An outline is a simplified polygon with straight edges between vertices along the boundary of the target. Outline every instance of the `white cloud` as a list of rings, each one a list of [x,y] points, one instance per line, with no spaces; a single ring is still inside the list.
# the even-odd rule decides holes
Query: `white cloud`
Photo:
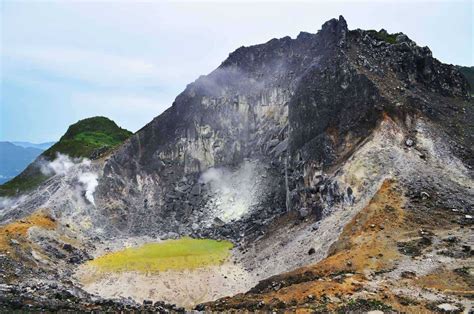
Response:
[[[174,97],[201,74],[207,74],[218,66],[230,52],[243,45],[257,44],[288,35],[294,37],[301,31],[316,32],[324,22],[341,14],[346,18],[350,28],[375,29],[385,28],[390,32],[404,32],[421,45],[428,45],[441,61],[472,66],[472,0],[453,1],[438,0],[408,1],[381,0],[362,2],[355,0],[318,1],[228,0],[144,1],[120,0],[36,1],[2,1],[2,30],[0,72],[2,83],[0,106],[2,111],[0,138],[36,141],[57,140],[69,124],[87,116],[102,115],[110,117],[122,126],[134,131],[140,128],[172,103]]]
[[[14,62],[18,62],[20,66],[25,66],[44,71],[57,76],[69,79],[76,79],[100,85],[116,85],[126,83],[141,82],[145,80],[153,80],[158,77],[159,71],[155,64],[147,60],[134,57],[133,58],[93,51],[55,47],[18,46],[6,49],[3,54],[6,58],[10,59]]]
[[[151,96],[135,94],[133,93],[109,92],[78,92],[71,95],[71,103],[83,106],[89,106],[93,107],[100,106],[107,108],[122,108],[126,109],[127,107],[132,110],[156,110],[157,108],[161,108],[161,112],[165,107],[160,106],[160,102],[155,98]]]
[[[164,95],[160,93],[142,93],[127,91],[104,90],[106,91],[86,92],[80,92],[72,91],[69,98],[69,105],[74,108],[84,117],[102,115],[109,117],[119,125],[132,131],[136,131],[141,128],[150,121],[169,107],[172,102],[174,95]]]

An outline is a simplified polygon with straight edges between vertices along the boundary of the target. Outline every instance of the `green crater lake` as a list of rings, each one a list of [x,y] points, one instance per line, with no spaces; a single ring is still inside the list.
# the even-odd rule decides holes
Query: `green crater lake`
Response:
[[[170,270],[176,270],[193,269],[210,266],[223,264],[228,258],[230,254],[230,250],[233,246],[232,242],[207,239],[195,239],[188,237],[175,240],[167,240],[162,242],[148,243],[138,247],[127,248],[123,250],[106,254],[88,262],[90,266],[94,266],[100,270],[106,272],[123,272],[128,271],[151,272],[156,272]]]

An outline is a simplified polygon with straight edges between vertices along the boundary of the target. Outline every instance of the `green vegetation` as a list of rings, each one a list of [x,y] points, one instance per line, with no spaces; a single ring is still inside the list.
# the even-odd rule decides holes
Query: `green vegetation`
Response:
[[[121,144],[133,134],[130,131],[120,128],[110,119],[103,117],[94,117],[82,120],[70,126],[65,134],[61,137],[60,141],[55,144],[49,149],[43,153],[43,156],[50,160],[54,159],[57,153],[65,154],[74,157],[81,157],[92,158],[94,153],[100,150],[107,152]]]
[[[386,43],[395,44],[396,42],[396,38],[400,33],[389,34],[386,30],[382,29],[379,31],[373,30],[369,30],[366,32],[370,34],[370,35],[378,40],[388,42]]]
[[[42,158],[51,161],[55,159],[58,153],[64,154],[73,157],[97,158],[106,154],[118,146],[131,136],[131,132],[119,127],[111,120],[105,117],[92,117],[80,121],[70,126],[66,132],[57,143],[41,154],[39,158]],[[0,196],[11,196],[34,189],[49,177],[41,173],[39,165],[33,161],[20,175],[0,186]]]
[[[19,175],[7,182],[0,186],[0,196],[13,196],[20,192],[31,190],[38,186],[49,177],[45,175],[38,170],[31,173],[32,174]]]
[[[170,270],[175,270],[194,269],[209,266],[222,264],[229,256],[229,251],[233,246],[231,242],[206,239],[196,239],[185,237],[177,240],[169,240],[157,243],[149,243],[136,248],[128,248],[124,250],[104,255],[88,262],[91,265],[97,267],[98,271],[111,272],[131,271],[148,272],[154,272]]]

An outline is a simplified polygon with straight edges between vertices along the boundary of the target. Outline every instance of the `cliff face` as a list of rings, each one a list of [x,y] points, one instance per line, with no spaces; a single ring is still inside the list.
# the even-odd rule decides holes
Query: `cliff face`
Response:
[[[227,216],[236,219],[244,218],[257,224],[290,210],[307,208],[318,216],[334,202],[351,201],[351,186],[340,186],[326,178],[323,172],[337,168],[372,132],[385,115],[393,118],[409,129],[407,117],[422,116],[440,124],[447,134],[453,135],[452,149],[468,163],[472,164],[472,129],[463,128],[472,117],[472,108],[468,103],[468,84],[454,67],[442,64],[433,58],[429,49],[420,47],[403,34],[359,30],[349,31],[345,20],[341,17],[326,22],[317,34],[302,33],[295,39],[288,38],[274,39],[264,44],[236,49],[212,74],[199,78],[177,97],[171,108],[144,127],[116,152],[105,165],[98,192],[99,203],[120,229],[147,234],[146,224],[154,230],[192,233],[231,222],[219,213],[224,211],[223,206],[234,212]],[[222,197],[222,190],[211,183],[220,183],[219,178],[203,179],[201,174],[212,167],[225,168],[236,176],[230,186],[243,191]],[[253,188],[247,191],[241,187],[245,182],[253,184]],[[326,186],[315,197],[318,186]]]
[[[470,307],[467,296],[472,288],[472,234],[474,199],[473,185],[474,105],[468,93],[468,84],[456,67],[434,60],[428,47],[419,47],[405,35],[379,31],[349,30],[343,17],[326,22],[317,34],[302,33],[296,38],[274,39],[264,44],[236,49],[216,70],[188,85],[168,110],[144,127],[108,156],[92,161],[53,160],[55,174],[30,194],[0,204],[0,278],[10,284],[0,302],[7,309],[22,302],[48,309],[39,293],[58,296],[56,285],[76,298],[73,304],[60,296],[51,298],[53,308],[83,309],[91,297],[78,287],[105,297],[130,297],[139,302],[154,295],[154,301],[180,302],[177,295],[187,299],[187,305],[208,301],[233,292],[241,295],[200,305],[199,309],[223,310],[240,309],[273,311],[279,308],[314,311],[393,310],[404,312]],[[206,278],[184,272],[170,281],[159,274],[113,274],[109,277],[83,281],[73,276],[87,259],[130,245],[184,236],[230,240],[235,246],[229,260],[236,273],[211,273]],[[229,290],[208,294],[207,288],[193,283],[221,278]],[[125,300],[95,305],[102,309],[140,306]],[[44,285],[44,278],[50,278],[54,286]],[[118,290],[110,280],[123,283]],[[161,312],[163,303],[154,304]],[[62,161],[68,166],[57,168]]]

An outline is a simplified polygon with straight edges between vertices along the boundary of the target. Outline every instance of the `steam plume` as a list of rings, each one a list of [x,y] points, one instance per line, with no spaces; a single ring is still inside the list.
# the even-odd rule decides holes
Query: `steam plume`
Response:
[[[79,182],[81,190],[85,191],[85,197],[89,202],[95,206],[95,201],[93,195],[98,184],[98,174],[89,171],[92,162],[88,159],[72,158],[66,155],[58,153],[56,159],[50,162],[43,162],[40,169],[43,174],[48,175],[61,175],[71,177],[71,179],[77,178],[77,180],[72,180],[69,182]]]
[[[97,174],[90,172],[86,172],[88,173],[83,173],[79,176],[79,180],[83,185],[86,191],[85,194],[86,199],[95,206],[95,203],[93,195],[97,186],[98,186],[98,179],[97,181],[98,176]]]

